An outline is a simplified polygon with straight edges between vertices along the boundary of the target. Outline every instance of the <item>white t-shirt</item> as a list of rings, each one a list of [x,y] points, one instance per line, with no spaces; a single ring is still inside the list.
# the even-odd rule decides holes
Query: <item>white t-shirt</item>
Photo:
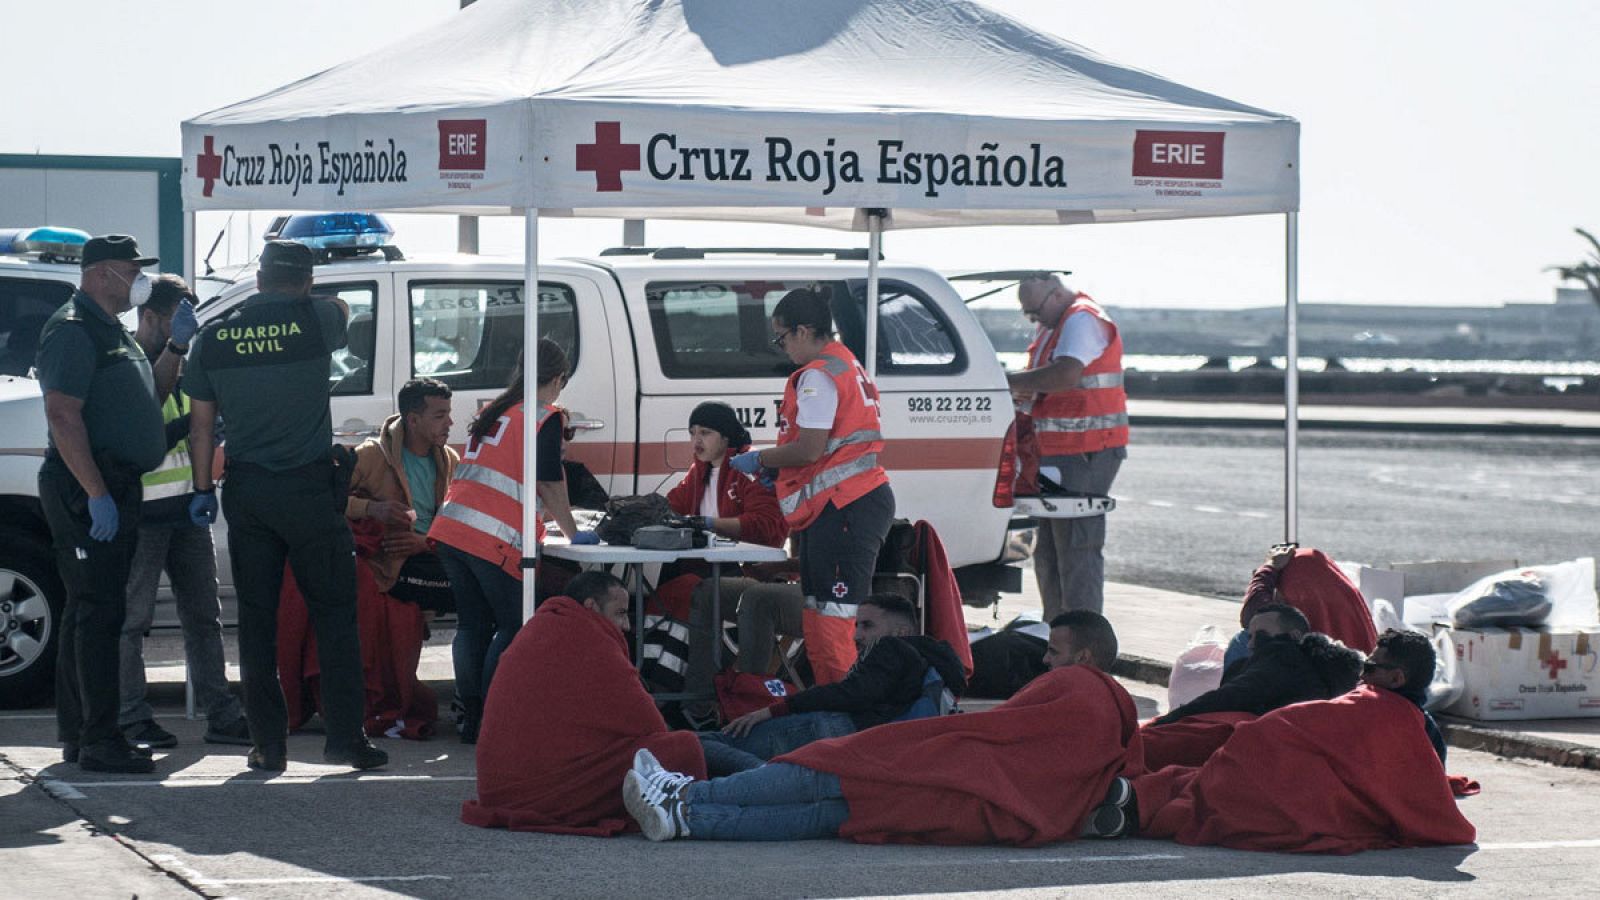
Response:
[[[1081,311],[1067,317],[1063,333],[1055,346],[1051,361],[1035,362],[1035,368],[1059,359],[1070,357],[1087,366],[1104,353],[1111,340],[1110,327],[1091,312]]]
[[[700,506],[699,515],[709,518],[720,518],[719,505],[720,466],[713,466],[710,471],[710,476],[705,488]]]
[[[798,410],[796,426],[802,428],[831,430],[837,413],[839,399],[833,378],[819,369],[811,369],[804,372],[797,381],[796,389]]]

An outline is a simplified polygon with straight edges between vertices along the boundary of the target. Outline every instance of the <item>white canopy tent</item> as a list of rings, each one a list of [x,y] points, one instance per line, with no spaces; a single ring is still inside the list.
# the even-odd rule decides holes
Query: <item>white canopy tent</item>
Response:
[[[937,0],[480,0],[435,28],[258,97],[195,117],[183,124],[185,211],[208,209],[308,209],[520,214],[526,218],[526,296],[536,296],[538,224],[540,216],[740,220],[811,225],[870,232],[869,297],[875,296],[880,229],[1005,224],[1067,224],[1283,213],[1287,221],[1286,534],[1294,540],[1296,513],[1296,218],[1298,207],[1298,123],[1288,117],[1243,105],[1120,65],[972,2]],[[526,370],[533,371],[538,304],[525,304]],[[876,303],[868,303],[866,365],[874,365]],[[526,504],[524,545],[532,546],[534,505]]]

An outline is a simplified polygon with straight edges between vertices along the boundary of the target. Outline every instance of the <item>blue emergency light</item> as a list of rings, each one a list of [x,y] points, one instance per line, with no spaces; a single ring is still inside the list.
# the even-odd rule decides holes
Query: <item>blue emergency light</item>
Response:
[[[350,256],[384,250],[386,256],[394,231],[380,215],[372,213],[320,213],[283,216],[275,219],[265,234],[265,240],[288,240],[298,242],[329,255]]]
[[[90,238],[89,234],[79,229],[45,226],[0,229],[0,253],[27,254],[37,254],[42,262],[75,262],[81,259],[83,246]]]

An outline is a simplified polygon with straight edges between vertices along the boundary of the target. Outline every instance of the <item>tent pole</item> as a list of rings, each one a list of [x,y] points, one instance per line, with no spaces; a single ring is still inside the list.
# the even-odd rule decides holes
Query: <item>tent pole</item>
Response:
[[[538,208],[530,207],[525,210],[525,274],[523,290],[524,321],[523,336],[524,407],[523,426],[524,459],[522,536],[523,556],[522,564],[523,616],[525,622],[534,615],[536,580],[534,570],[538,555],[537,526],[539,515],[536,493],[538,414],[537,390],[538,298]]]
[[[181,273],[191,290],[195,289],[196,262],[195,237],[197,216],[195,210],[184,210],[183,219],[183,240]]]
[[[886,209],[866,209],[869,227],[868,273],[866,291],[866,331],[864,349],[864,363],[869,381],[875,380],[877,364],[879,273],[879,261],[882,254],[882,224]]]
[[[1297,541],[1298,496],[1298,417],[1299,395],[1298,366],[1299,356],[1298,333],[1298,212],[1288,212],[1286,216],[1286,298],[1285,311],[1286,359],[1285,382],[1285,541],[1292,542]]]

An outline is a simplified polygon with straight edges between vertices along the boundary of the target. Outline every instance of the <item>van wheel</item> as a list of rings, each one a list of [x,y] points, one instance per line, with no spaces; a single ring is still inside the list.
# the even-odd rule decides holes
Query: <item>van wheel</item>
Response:
[[[31,539],[8,536],[0,537],[0,707],[9,708],[36,705],[47,699],[53,689],[56,657],[65,593],[48,546]]]

